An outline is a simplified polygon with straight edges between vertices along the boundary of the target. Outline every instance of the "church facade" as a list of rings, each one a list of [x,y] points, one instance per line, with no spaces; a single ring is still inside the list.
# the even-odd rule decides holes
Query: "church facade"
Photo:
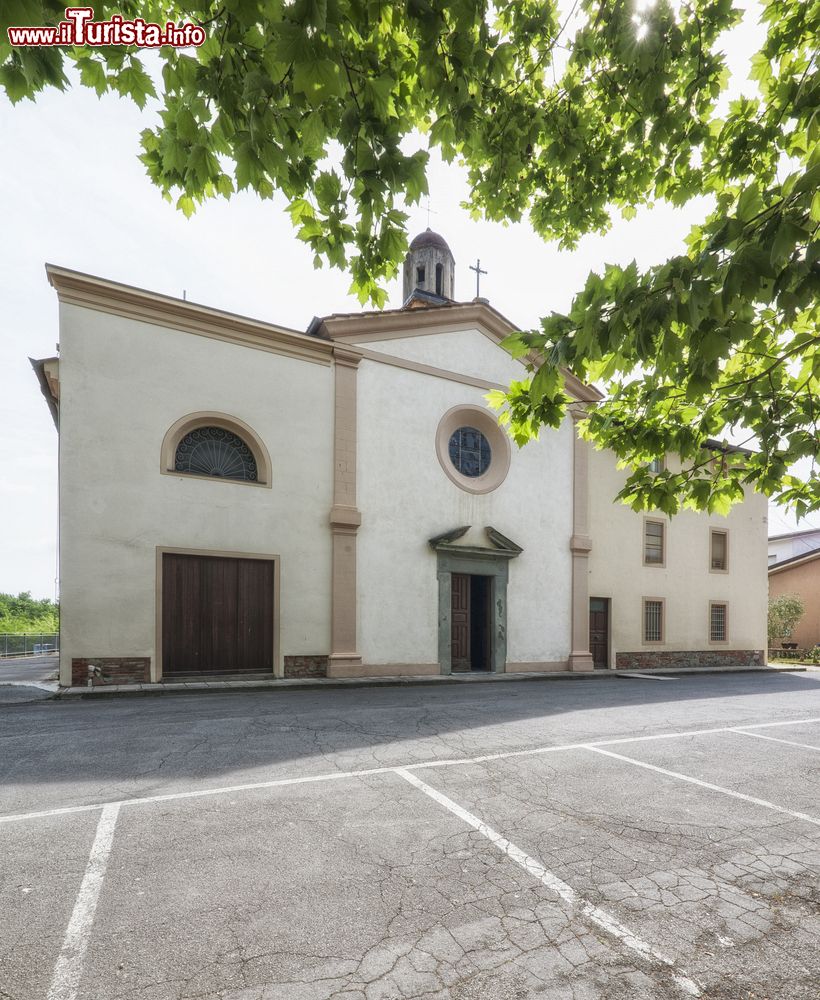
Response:
[[[767,538],[765,499],[752,493],[725,518],[687,512],[673,518],[638,514],[612,501],[625,476],[609,452],[592,450],[575,432],[575,420],[600,394],[567,376],[573,407],[561,426],[519,450],[499,427],[484,397],[525,372],[498,344],[514,327],[485,300],[455,301],[453,257],[444,239],[428,230],[414,240],[404,270],[405,303],[401,309],[317,317],[303,333],[48,265],[47,273],[60,301],[60,356],[32,362],[59,429],[61,685],[180,681],[230,677],[365,677],[761,664],[766,650]]]

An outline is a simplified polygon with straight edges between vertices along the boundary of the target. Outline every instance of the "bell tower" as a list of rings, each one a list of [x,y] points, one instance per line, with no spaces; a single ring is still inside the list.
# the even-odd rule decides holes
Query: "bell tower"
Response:
[[[428,227],[425,231],[416,236],[411,243],[403,268],[403,300],[405,303],[416,289],[450,300],[454,299],[454,281],[455,261],[449,247],[444,239]]]

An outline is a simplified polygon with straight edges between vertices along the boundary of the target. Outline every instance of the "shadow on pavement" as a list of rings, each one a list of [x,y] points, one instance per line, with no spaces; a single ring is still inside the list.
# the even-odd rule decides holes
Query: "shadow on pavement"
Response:
[[[314,690],[265,690],[105,699],[8,704],[0,706],[0,785],[10,788],[28,785],[141,779],[148,784],[190,780],[264,780],[271,768],[289,764],[292,771],[316,773],[457,757],[540,746],[685,729],[719,727],[784,718],[820,716],[820,674],[733,674],[679,677],[665,683],[611,678],[432,687],[405,687]]]

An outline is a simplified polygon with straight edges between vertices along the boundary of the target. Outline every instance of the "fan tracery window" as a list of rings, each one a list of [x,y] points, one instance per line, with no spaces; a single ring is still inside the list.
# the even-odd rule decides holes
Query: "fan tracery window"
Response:
[[[184,435],[177,446],[174,465],[175,471],[187,474],[254,482],[258,479],[257,465],[252,451],[238,435],[224,428],[216,426],[203,426],[194,429]]]
[[[272,471],[270,454],[263,440],[254,428],[233,414],[210,411],[197,411],[181,417],[167,431],[162,442],[160,457],[160,470],[163,474],[177,476],[194,476],[206,479],[270,488],[272,484]]]

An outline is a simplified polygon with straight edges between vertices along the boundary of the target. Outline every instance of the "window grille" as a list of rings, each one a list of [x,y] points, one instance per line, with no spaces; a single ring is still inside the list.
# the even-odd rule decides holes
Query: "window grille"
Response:
[[[710,641],[715,642],[721,642],[726,640],[727,610],[727,605],[714,603],[710,605]]]
[[[256,462],[250,449],[242,439],[232,432],[222,427],[207,426],[195,428],[183,437],[177,447],[175,459],[175,471],[187,474],[256,482],[258,477]]]
[[[644,640],[647,642],[659,642],[663,641],[663,602],[659,600],[646,600],[644,603]]]

